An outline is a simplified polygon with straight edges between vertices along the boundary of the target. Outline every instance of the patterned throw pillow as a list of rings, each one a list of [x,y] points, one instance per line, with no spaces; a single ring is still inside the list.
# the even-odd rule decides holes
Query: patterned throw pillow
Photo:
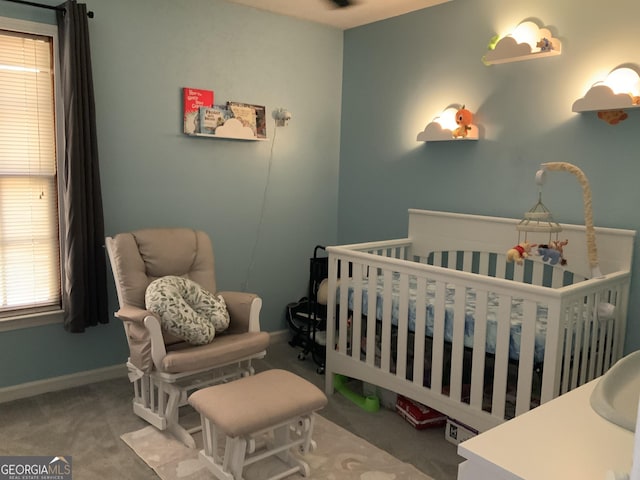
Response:
[[[147,287],[145,295],[145,308],[160,317],[162,329],[192,344],[199,345],[210,343],[214,338],[215,334],[227,330],[230,320],[224,299],[219,295],[212,294],[193,281],[179,276],[165,276],[154,281]]]

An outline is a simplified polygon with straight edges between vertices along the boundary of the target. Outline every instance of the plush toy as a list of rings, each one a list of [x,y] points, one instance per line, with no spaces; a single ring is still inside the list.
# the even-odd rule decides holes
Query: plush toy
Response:
[[[537,251],[538,255],[542,256],[542,261],[547,262],[552,265],[556,265],[559,261],[561,265],[566,265],[567,261],[563,256],[563,247],[568,244],[568,238],[563,241],[553,241],[548,244],[544,244],[538,245]]]
[[[544,37],[536,43],[536,47],[539,48],[541,52],[547,52],[553,50],[553,46],[550,40],[549,40],[545,37]]]
[[[606,111],[599,111],[597,114],[598,118],[606,122],[611,125],[615,125],[629,117],[624,110],[608,110]]]
[[[522,264],[524,259],[528,257],[530,253],[532,248],[535,247],[535,244],[531,244],[527,242],[522,242],[507,251],[506,257],[509,262],[515,262],[520,265]]]
[[[454,138],[463,137],[463,138],[467,136],[469,130],[471,130],[471,124],[473,120],[473,113],[467,110],[463,104],[463,107],[457,111],[455,118],[456,122],[458,126],[452,133]]]

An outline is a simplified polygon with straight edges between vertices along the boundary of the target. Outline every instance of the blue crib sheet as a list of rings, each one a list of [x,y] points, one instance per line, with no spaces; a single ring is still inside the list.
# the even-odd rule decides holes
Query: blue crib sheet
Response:
[[[509,349],[509,359],[519,360],[523,315],[523,300],[513,298],[511,304],[511,319]],[[499,303],[499,298],[495,293],[489,292],[487,302],[487,312],[486,353],[495,354],[497,330],[497,315]],[[547,306],[537,304],[537,318],[527,320],[536,321],[535,334],[534,360],[537,364],[543,362],[544,354],[547,320]],[[469,348],[473,347],[474,326],[475,320],[476,293],[472,288],[462,287],[466,289],[464,345]],[[445,340],[451,342],[453,337],[453,322],[455,287],[447,283],[446,288],[445,315]],[[434,281],[427,281],[426,318],[426,336],[433,337],[435,292],[436,286]],[[417,281],[415,277],[409,276],[409,292],[408,321],[410,331],[415,332]],[[399,274],[394,273],[392,280],[392,323],[397,326],[398,322],[400,281]],[[383,277],[379,276],[377,282],[376,316],[378,320],[382,320],[383,305],[383,292],[384,286]],[[365,316],[368,311],[368,280],[364,279],[361,284],[362,292],[362,312]],[[353,302],[354,280],[350,278],[348,297],[348,308],[353,311]],[[336,299],[339,301],[339,285]]]

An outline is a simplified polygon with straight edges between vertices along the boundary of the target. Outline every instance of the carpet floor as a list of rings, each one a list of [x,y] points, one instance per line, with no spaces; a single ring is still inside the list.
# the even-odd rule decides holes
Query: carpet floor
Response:
[[[301,457],[294,453],[310,466],[309,480],[434,480],[419,471],[412,465],[400,461],[369,443],[320,416],[316,416],[313,437],[318,447]],[[213,480],[213,475],[198,458],[198,452],[202,447],[201,432],[195,435],[197,449],[190,449],[169,434],[149,426],[139,430],[126,434],[121,437],[158,475],[161,480]],[[290,468],[276,457],[268,457],[252,464],[243,469],[243,477],[247,480],[262,480],[279,474]],[[224,436],[219,436],[220,456],[224,455]],[[301,480],[306,477],[299,473],[286,477],[291,480]]]
[[[158,480],[157,474],[120,439],[121,435],[141,429],[149,425],[132,413],[131,404],[133,393],[126,375],[120,378],[0,404],[0,455],[42,455],[72,456],[74,479],[115,479]],[[323,417],[375,446],[401,461],[412,465],[435,480],[456,480],[457,466],[463,459],[456,454],[456,447],[444,439],[444,427],[418,431],[412,427],[394,411],[382,408],[374,413],[365,412],[337,392],[330,396],[328,405],[320,412]],[[310,359],[303,361],[297,359],[298,351],[283,341],[270,345],[266,358],[255,363],[257,371],[283,367],[324,389],[324,376],[316,373],[316,367]]]

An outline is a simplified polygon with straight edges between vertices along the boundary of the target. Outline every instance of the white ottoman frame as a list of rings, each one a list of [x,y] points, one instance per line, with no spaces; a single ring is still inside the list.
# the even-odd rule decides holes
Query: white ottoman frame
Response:
[[[219,480],[243,480],[242,474],[244,467],[271,456],[276,456],[290,468],[263,480],[278,480],[298,472],[306,478],[310,473],[310,469],[307,463],[293,455],[291,450],[294,446],[299,448],[300,453],[305,454],[315,449],[316,445],[312,438],[314,419],[314,412],[305,415],[301,415],[265,429],[246,435],[234,437],[226,435],[226,440],[223,457],[218,452],[218,434],[220,429],[208,418],[201,414],[204,448],[199,453],[200,459]]]

